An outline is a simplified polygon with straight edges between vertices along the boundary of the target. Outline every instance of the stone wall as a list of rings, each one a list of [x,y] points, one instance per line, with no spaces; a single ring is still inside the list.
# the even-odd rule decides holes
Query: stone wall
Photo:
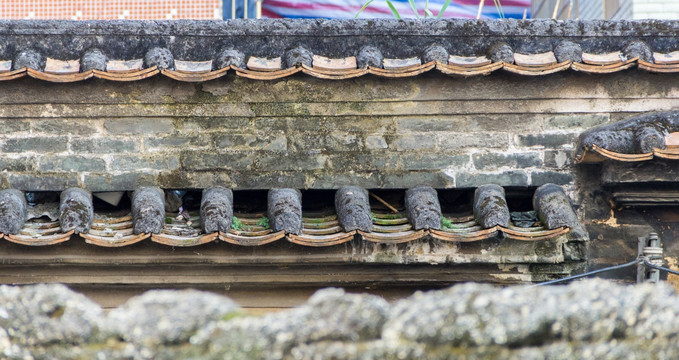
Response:
[[[329,189],[349,184],[369,188],[406,188],[424,184],[437,188],[469,188],[488,183],[524,188],[551,182],[565,186],[592,238],[589,253],[592,268],[620,263],[636,258],[636,238],[654,230],[664,234],[658,216],[639,210],[619,210],[612,207],[610,189],[600,186],[600,165],[573,165],[574,142],[580,133],[593,126],[616,121],[641,112],[672,109],[678,93],[673,86],[678,76],[671,74],[660,76],[633,70],[603,76],[593,76],[569,72],[534,78],[498,72],[486,77],[458,78],[433,73],[405,79],[392,80],[370,77],[339,81],[318,80],[304,75],[273,81],[255,81],[232,76],[201,84],[183,83],[160,77],[129,83],[118,83],[95,79],[73,84],[55,84],[27,78],[4,83],[0,87],[0,162],[2,187],[24,190],[60,190],[77,185],[93,191],[130,190],[142,185],[158,185],[164,188],[206,188],[216,184],[237,189],[266,189],[274,187]],[[672,233],[663,236],[669,254],[675,247]],[[633,280],[633,270],[611,275]]]
[[[498,73],[488,77],[463,79],[433,73],[408,79],[388,80],[371,77],[340,81],[317,80],[303,75],[276,81],[256,81],[232,77],[201,84],[189,84],[161,78],[129,83],[119,83],[96,80],[66,85],[27,79],[16,80],[0,86],[1,173],[3,186],[26,190],[62,190],[73,185],[96,191],[131,190],[140,185],[159,185],[165,188],[204,188],[217,184],[238,189],[265,189],[273,187],[328,189],[350,184],[370,188],[405,188],[423,184],[438,188],[467,188],[493,182],[505,186],[538,186],[548,182],[573,186],[572,148],[578,133],[592,126],[615,121],[634,113],[672,107],[672,75],[664,77],[630,71],[601,77],[567,73],[534,78]]]

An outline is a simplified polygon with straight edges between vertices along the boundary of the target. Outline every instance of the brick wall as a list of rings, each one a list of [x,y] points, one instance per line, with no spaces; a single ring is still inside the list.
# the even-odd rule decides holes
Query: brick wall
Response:
[[[393,81],[369,77],[345,81],[324,81],[301,76],[269,83],[231,77],[203,84],[189,84],[161,78],[131,83],[92,81],[63,85],[26,79],[3,84],[0,89],[1,159],[3,186],[29,190],[57,190],[76,185],[97,191],[134,189],[137,185],[156,184],[166,188],[202,188],[218,184],[240,189],[264,189],[278,186],[325,189],[351,184],[372,188],[404,188],[424,183],[437,188],[470,187],[492,182],[507,186],[536,186],[549,182],[573,186],[572,149],[577,135],[585,128],[619,119],[632,113],[673,107],[664,97],[663,78],[643,73],[628,72],[596,78],[569,73],[535,79],[504,74],[480,78],[462,79],[431,75]],[[639,87],[652,81],[655,87]]]

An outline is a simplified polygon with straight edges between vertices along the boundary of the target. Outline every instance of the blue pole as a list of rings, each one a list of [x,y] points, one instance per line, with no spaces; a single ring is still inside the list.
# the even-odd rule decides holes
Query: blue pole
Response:
[[[231,19],[232,11],[232,0],[223,0],[222,4],[223,12],[223,20]],[[236,18],[244,18],[244,0],[236,0]],[[248,18],[255,18],[256,14],[256,0],[248,0]]]

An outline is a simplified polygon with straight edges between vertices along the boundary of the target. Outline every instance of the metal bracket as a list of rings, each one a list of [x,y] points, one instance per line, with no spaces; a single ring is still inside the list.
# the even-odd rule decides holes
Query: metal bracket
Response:
[[[658,283],[659,279],[660,271],[655,269],[647,268],[641,260],[645,260],[654,265],[661,266],[663,265],[663,250],[657,233],[650,233],[647,238],[642,237],[638,238],[638,258],[640,261],[637,267],[637,283],[649,282]]]

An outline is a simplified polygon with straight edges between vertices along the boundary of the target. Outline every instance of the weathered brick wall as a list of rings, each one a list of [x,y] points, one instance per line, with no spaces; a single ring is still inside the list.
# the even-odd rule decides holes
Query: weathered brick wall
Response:
[[[679,94],[674,86],[677,75],[655,75],[635,70],[602,76],[591,76],[570,72],[535,78],[496,73],[488,77],[454,78],[432,73],[408,79],[390,80],[368,77],[342,81],[323,81],[302,75],[276,81],[255,81],[232,77],[201,84],[182,83],[160,77],[137,82],[119,83],[95,80],[71,84],[53,84],[27,78],[0,84],[0,167],[3,186],[27,190],[61,190],[70,186],[81,186],[94,191],[130,190],[140,185],[156,184],[166,188],[205,188],[216,184],[243,189],[281,187],[328,189],[350,184],[371,188],[405,188],[423,183],[438,188],[464,188],[492,182],[505,186],[532,187],[548,182],[565,185],[593,241],[589,244],[590,267],[600,267],[632,260],[636,255],[636,238],[661,228],[644,210],[620,210],[612,206],[610,189],[600,186],[600,165],[573,165],[572,155],[575,139],[582,131],[596,125],[616,121],[641,112],[672,109]],[[663,239],[671,262],[678,246],[668,232]],[[633,270],[611,276],[633,279]]]
[[[134,189],[137,185],[156,184],[166,188],[201,188],[220,184],[238,189],[267,188],[279,186],[302,188],[334,188],[348,183],[371,188],[403,188],[425,183],[437,188],[470,187],[491,182],[506,186],[537,186],[544,183],[573,184],[572,152],[574,140],[583,129],[625,117],[631,113],[672,107],[660,77],[634,72],[597,77],[568,73],[535,79],[499,73],[488,77],[464,79],[434,74],[399,80],[387,80],[371,77],[333,82],[303,76],[266,82],[231,77],[202,84],[189,84],[161,78],[129,83],[118,83],[95,80],[65,85],[23,79],[0,86],[1,148],[0,162],[3,186],[29,190],[57,190],[76,185],[96,191]]]
[[[129,190],[141,185],[157,184],[165,188],[205,188],[216,184],[241,189],[284,187],[325,189],[350,184],[371,188],[404,188],[424,183],[436,188],[471,187],[486,183],[523,187],[552,182],[565,185],[590,233],[589,258],[591,268],[621,263],[636,257],[636,238],[662,228],[647,211],[630,209],[620,210],[612,206],[610,189],[600,186],[600,165],[573,165],[572,153],[578,133],[595,125],[616,121],[640,112],[671,109],[677,104],[676,75],[658,76],[634,70],[602,76],[589,76],[570,72],[534,78],[497,73],[487,77],[455,78],[432,74],[394,81],[371,77],[340,81],[323,81],[302,75],[277,81],[255,81],[232,77],[201,84],[182,83],[160,77],[128,84],[94,80],[66,85],[23,79],[0,85],[0,167],[3,186],[27,190],[61,190],[70,186],[81,186],[94,191]],[[663,238],[671,262],[678,246],[668,232]],[[634,279],[633,270],[609,276]]]

